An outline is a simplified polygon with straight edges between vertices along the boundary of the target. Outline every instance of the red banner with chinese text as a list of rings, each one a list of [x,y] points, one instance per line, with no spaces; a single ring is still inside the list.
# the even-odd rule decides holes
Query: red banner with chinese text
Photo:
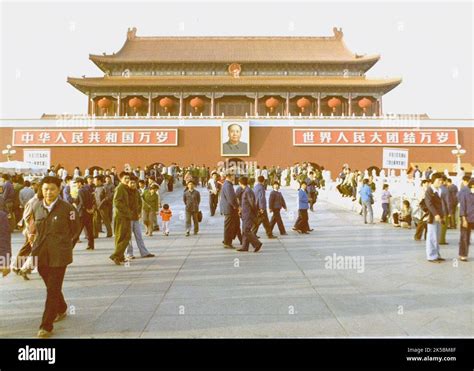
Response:
[[[385,146],[389,145],[418,146],[456,146],[458,143],[458,133],[456,129],[352,129],[293,129],[293,146]]]
[[[30,130],[13,130],[13,138],[12,142],[13,146],[46,146],[50,147],[59,146],[178,146],[178,129],[97,129],[93,130],[89,129],[81,129],[77,130],[69,129],[46,129],[44,130],[32,129]]]

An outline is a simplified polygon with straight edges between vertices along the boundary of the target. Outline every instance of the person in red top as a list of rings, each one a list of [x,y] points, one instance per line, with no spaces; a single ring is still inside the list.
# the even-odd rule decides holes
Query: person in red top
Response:
[[[170,221],[172,216],[172,212],[168,204],[164,204],[162,209],[160,211],[160,216],[162,220],[162,226],[163,234],[166,236],[170,235],[169,234],[169,223]]]

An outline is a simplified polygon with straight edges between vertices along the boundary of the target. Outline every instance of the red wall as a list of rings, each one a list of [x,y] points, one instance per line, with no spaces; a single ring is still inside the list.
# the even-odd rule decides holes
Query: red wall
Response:
[[[204,164],[212,168],[220,161],[225,160],[220,154],[220,127],[184,127],[179,129],[178,140],[179,146],[173,147],[51,147],[52,164],[62,163],[70,172],[76,165],[82,169],[96,165],[106,168],[115,165],[119,170],[126,163],[136,166],[142,166],[157,162],[169,163],[175,162],[181,165],[187,165],[194,163],[199,165]],[[334,173],[339,171],[343,163],[347,163],[354,169],[364,169],[373,165],[381,167],[382,161],[382,147],[295,147],[292,143],[292,127],[251,127],[251,138],[250,157],[240,157],[245,160],[256,161],[261,166],[270,166],[274,165],[287,166],[296,162],[309,161],[318,163]],[[409,159],[411,163],[424,162],[455,163],[455,158],[451,153],[452,147],[404,147],[409,149]],[[474,163],[473,157],[474,145],[474,128],[459,128],[459,142],[468,152],[463,158],[463,162]],[[13,128],[0,128],[0,148],[4,149],[6,145],[11,143]],[[22,147],[16,147],[17,153],[13,159],[23,160]]]

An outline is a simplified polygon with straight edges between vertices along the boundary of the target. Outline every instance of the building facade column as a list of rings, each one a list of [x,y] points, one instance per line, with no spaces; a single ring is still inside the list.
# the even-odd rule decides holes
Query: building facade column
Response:
[[[214,92],[212,92],[211,95],[211,106],[210,115],[213,117],[215,114],[215,99]]]
[[[258,116],[258,93],[255,93],[254,106],[254,116]]]
[[[286,97],[286,102],[285,115],[288,116],[289,116],[290,110],[290,94],[291,93],[287,92]]]
[[[92,115],[95,115],[95,102],[93,97],[91,97],[91,108],[92,106],[91,111]]]
[[[382,116],[383,115],[382,102],[382,98],[381,95],[378,99],[378,116]]]
[[[152,94],[153,93],[149,92],[148,99],[148,111],[147,115],[150,117],[151,116],[152,108]]]
[[[181,117],[183,114],[183,92],[180,93],[179,104],[179,116]]]
[[[352,114],[352,95],[349,91],[348,100],[348,116],[351,116]]]
[[[121,94],[119,91],[118,95],[117,102],[116,112],[117,116],[121,116]]]
[[[320,116],[321,114],[321,93],[318,93],[317,100],[317,115]]]

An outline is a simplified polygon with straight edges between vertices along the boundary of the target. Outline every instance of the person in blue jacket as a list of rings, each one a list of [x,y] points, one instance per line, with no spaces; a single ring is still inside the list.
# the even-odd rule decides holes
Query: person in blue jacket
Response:
[[[293,228],[292,229],[297,232],[301,234],[310,234],[308,233],[314,229],[310,228],[308,220],[308,215],[309,201],[307,191],[307,184],[304,180],[300,185],[300,189],[298,191],[298,217]]]
[[[359,194],[361,198],[362,210],[364,218],[364,223],[367,224],[367,212],[369,215],[370,224],[373,224],[373,211],[372,207],[373,201],[373,197],[372,190],[369,184],[369,179],[364,179],[363,184],[359,192]]]

